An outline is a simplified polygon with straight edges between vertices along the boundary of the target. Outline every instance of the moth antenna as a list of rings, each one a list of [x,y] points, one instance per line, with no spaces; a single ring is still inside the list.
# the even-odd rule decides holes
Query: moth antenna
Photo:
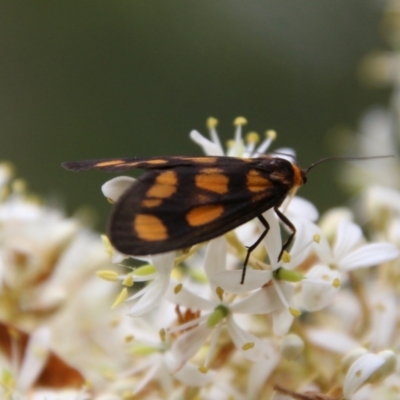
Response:
[[[373,159],[388,158],[392,158],[396,156],[392,155],[380,155],[378,156],[348,156],[337,156],[327,157],[319,160],[310,165],[309,167],[304,170],[305,174],[309,174],[307,173],[316,166],[327,161],[336,160],[349,160],[347,161],[354,160],[368,160]]]

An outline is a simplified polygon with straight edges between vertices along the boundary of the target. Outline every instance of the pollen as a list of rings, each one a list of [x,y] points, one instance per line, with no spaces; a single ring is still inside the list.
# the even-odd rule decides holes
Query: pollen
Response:
[[[211,191],[220,194],[226,194],[228,191],[229,177],[223,174],[221,169],[215,168],[208,168],[202,170],[195,178],[195,183],[197,187],[203,189]]]
[[[168,237],[167,228],[159,218],[153,215],[147,214],[137,214],[133,222],[133,226],[134,230],[139,238],[143,240],[149,241],[153,241],[164,240]]]
[[[247,183],[246,181],[247,189],[253,192],[259,192],[264,191],[268,188],[272,186],[272,182],[268,179],[263,177],[257,170],[250,170],[247,175],[246,177]]]
[[[254,348],[255,344],[254,342],[249,342],[245,343],[242,347],[242,350],[246,351],[251,349]]]
[[[213,117],[209,117],[206,122],[206,125],[208,129],[216,128],[216,127],[218,124],[218,119],[217,119]]]
[[[173,292],[174,290],[174,294],[178,294],[182,289],[183,287],[182,283],[180,283],[175,286]]]
[[[203,206],[195,207],[186,214],[186,219],[190,226],[199,226],[207,224],[215,220],[222,215],[224,211],[224,207],[221,205],[205,205]]]
[[[268,139],[273,140],[275,140],[277,136],[277,134],[275,130],[267,130],[265,133],[265,135]]]
[[[101,271],[96,271],[96,275],[100,278],[107,281],[116,282],[118,279],[118,274],[116,271],[108,270],[99,270]]]
[[[246,141],[249,143],[253,143],[255,144],[259,142],[260,138],[258,133],[256,132],[249,132],[246,136]]]
[[[123,288],[119,295],[117,297],[111,308],[113,309],[117,307],[123,303],[127,298],[128,296],[128,292],[126,288]]]
[[[146,193],[147,197],[152,197],[160,199],[169,198],[175,193],[177,189],[178,179],[177,175],[175,171],[165,171],[157,176],[156,180],[154,184]]]
[[[239,126],[247,124],[247,122],[248,122],[246,118],[240,116],[236,118],[235,117],[234,123],[233,121],[234,126]]]

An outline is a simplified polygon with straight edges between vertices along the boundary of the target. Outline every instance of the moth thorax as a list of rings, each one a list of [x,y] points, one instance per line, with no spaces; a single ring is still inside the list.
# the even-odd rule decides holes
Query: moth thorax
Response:
[[[290,191],[294,190],[297,191],[297,188],[301,186],[306,183],[307,179],[306,178],[306,174],[305,170],[303,170],[298,166],[296,164],[292,164],[293,170],[293,189]]]

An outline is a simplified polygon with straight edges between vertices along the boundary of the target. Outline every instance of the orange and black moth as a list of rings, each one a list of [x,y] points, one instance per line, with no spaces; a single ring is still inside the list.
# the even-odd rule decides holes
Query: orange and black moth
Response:
[[[250,254],[261,242],[268,232],[270,226],[261,213],[273,208],[277,216],[289,229],[291,233],[280,251],[279,258],[292,241],[296,232],[295,225],[278,209],[286,197],[306,182],[306,175],[310,168],[302,169],[297,165],[283,158],[265,155],[257,158],[215,157],[168,157],[128,158],[93,160],[63,163],[63,167],[72,171],[81,171],[95,169],[110,172],[122,172],[132,168],[138,168],[146,170],[122,195],[115,204],[109,221],[108,236],[113,246],[119,251],[128,255],[151,255],[186,248],[222,235],[254,218],[258,218],[265,228],[255,243],[248,247],[243,269],[242,284]]]

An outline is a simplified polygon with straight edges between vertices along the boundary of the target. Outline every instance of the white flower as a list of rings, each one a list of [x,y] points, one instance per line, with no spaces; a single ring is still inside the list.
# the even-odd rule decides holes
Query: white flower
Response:
[[[201,373],[195,365],[188,363],[178,370],[178,365],[171,352],[169,339],[165,332],[164,328],[172,323],[175,315],[173,306],[167,303],[163,303],[159,308],[155,309],[142,318],[128,319],[124,319],[122,324],[118,328],[118,336],[121,336],[121,340],[128,338],[129,353],[132,358],[129,362],[132,366],[120,372],[118,376],[120,381],[122,381],[125,388],[124,392],[136,395],[144,390],[150,382],[158,382],[164,397],[168,397],[173,393],[176,380],[187,386],[201,387],[211,382],[215,374],[211,371]],[[117,381],[115,385],[116,390],[121,384]]]
[[[322,261],[328,265],[332,265],[343,271],[351,271],[360,268],[365,268],[369,267],[393,260],[399,256],[399,251],[393,244],[384,242],[367,244],[359,246],[362,236],[362,232],[360,227],[354,223],[347,220],[342,220],[339,225],[334,246],[332,250],[322,234],[321,239],[319,243],[315,245],[315,249]]]
[[[169,330],[170,333],[186,329],[193,328],[180,336],[173,345],[172,352],[181,365],[193,356],[206,341],[208,337],[212,335],[209,354],[204,364],[207,368],[223,325],[225,324],[229,334],[237,349],[247,358],[252,361],[257,361],[268,358],[273,351],[270,345],[240,327],[234,319],[234,314],[252,314],[257,301],[250,296],[242,300],[232,303],[225,301],[222,289],[218,288],[212,294],[212,299],[207,299],[192,293],[184,287],[180,286],[170,289],[168,298],[172,303],[192,309],[205,312],[202,316],[189,322]],[[225,263],[219,255],[224,254],[224,237],[209,241],[204,263],[207,274],[214,273],[225,269]],[[267,303],[263,313],[268,313],[270,305]],[[220,260],[216,265],[215,260]]]
[[[395,354],[389,350],[388,350],[375,354],[365,352],[364,354],[360,353],[357,355],[349,368],[344,381],[343,390],[343,395],[346,400],[350,400],[355,392],[363,385],[367,383],[378,382],[384,379],[395,371],[397,362]],[[354,359],[353,354],[357,352],[356,350],[348,356],[352,360]],[[349,363],[345,358],[344,363]]]
[[[339,290],[340,286],[339,272],[331,269],[326,265],[322,264],[318,264],[314,266],[307,272],[306,277],[302,282],[301,300],[301,304],[304,309],[308,311],[317,311],[322,309],[329,305]]]
[[[115,274],[111,271],[103,271],[98,276],[105,278],[108,274],[112,275],[112,280],[121,280],[124,286],[125,286],[116,300],[113,305],[114,308],[125,302],[125,303],[134,302],[133,306],[130,307],[128,314],[133,317],[139,317],[148,312],[161,303],[164,298],[170,282],[170,275],[174,266],[175,258],[175,252],[171,252],[141,258],[149,260],[149,264],[137,268],[128,274],[121,275]],[[136,293],[129,297],[127,287],[133,286],[135,282],[151,282]]]

